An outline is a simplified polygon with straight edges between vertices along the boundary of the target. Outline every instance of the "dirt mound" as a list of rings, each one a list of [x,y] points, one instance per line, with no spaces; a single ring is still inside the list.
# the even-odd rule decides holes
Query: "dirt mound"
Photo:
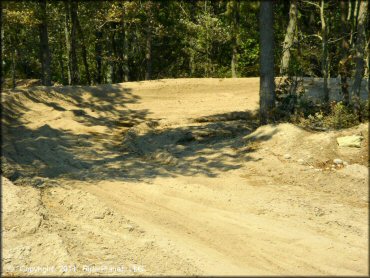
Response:
[[[255,142],[260,143],[260,147],[270,151],[276,156],[282,159],[287,159],[296,161],[306,165],[323,166],[327,167],[332,165],[334,159],[339,158],[351,164],[358,163],[368,167],[368,128],[367,124],[362,124],[356,127],[340,131],[322,132],[315,132],[306,130],[288,123],[262,126],[252,133],[243,138],[248,142]],[[337,143],[336,138],[348,135],[359,135],[363,136],[365,140],[361,143],[361,148],[339,147]],[[272,138],[267,141],[266,138]]]
[[[180,269],[189,269],[184,273],[193,273],[197,271],[190,266],[186,266],[184,261],[176,255],[170,256],[155,243],[155,239],[146,235],[145,231],[113,209],[108,207],[96,197],[86,192],[67,186],[52,188],[46,192],[38,190],[29,186],[16,186],[4,177],[2,181],[4,194],[3,205],[7,208],[3,216],[4,225],[3,234],[7,239],[4,243],[3,268],[5,275],[60,275],[68,273],[70,275],[123,275],[130,275],[139,274],[146,270],[152,273],[176,273]],[[160,265],[156,262],[165,259],[169,265]],[[119,257],[119,262],[115,259]],[[122,268],[118,272],[117,268]]]

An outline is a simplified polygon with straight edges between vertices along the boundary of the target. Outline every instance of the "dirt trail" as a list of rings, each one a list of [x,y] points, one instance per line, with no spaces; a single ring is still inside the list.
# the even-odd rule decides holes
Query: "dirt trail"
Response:
[[[150,81],[93,87],[72,87],[36,88],[14,92],[6,96],[3,106],[6,115],[4,119],[3,210],[3,270],[10,275],[133,275],[368,275],[368,128],[365,124],[346,130],[334,132],[309,132],[289,124],[257,127],[254,113],[258,105],[258,78],[239,79],[194,79]],[[363,134],[362,148],[339,148],[336,144],[336,137],[351,134]],[[338,157],[348,162],[349,166],[332,168],[331,161]]]

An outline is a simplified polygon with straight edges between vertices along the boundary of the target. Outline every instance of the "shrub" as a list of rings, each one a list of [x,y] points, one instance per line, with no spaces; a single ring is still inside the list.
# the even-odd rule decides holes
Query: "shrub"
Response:
[[[332,106],[330,113],[325,117],[323,117],[324,127],[336,129],[346,128],[359,124],[359,119],[358,115],[356,115],[350,107],[345,106],[342,102],[338,102]]]

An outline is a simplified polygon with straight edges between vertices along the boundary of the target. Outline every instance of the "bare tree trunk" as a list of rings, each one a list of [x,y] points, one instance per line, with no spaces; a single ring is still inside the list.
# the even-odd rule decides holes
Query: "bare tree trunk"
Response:
[[[87,54],[85,40],[83,32],[79,21],[77,16],[76,20],[77,28],[77,30],[81,40],[81,43],[82,57],[85,70],[86,78],[88,84],[91,85],[91,79],[89,67],[87,59]]]
[[[271,111],[275,106],[275,92],[274,69],[274,48],[273,11],[273,5],[272,1],[266,0],[262,0],[260,4],[259,22],[260,32],[260,120],[261,124],[266,124],[271,118]]]
[[[359,2],[363,1],[361,0],[355,0],[355,6],[353,10],[353,19],[351,23],[352,29],[351,27],[351,32],[350,43],[352,49],[355,37],[355,31],[357,28],[358,17],[359,11]]]
[[[111,49],[112,47],[111,56],[110,67],[112,79],[112,83],[116,83],[117,81],[117,63],[116,59],[118,56],[116,44],[116,27],[114,23],[113,26],[114,30],[111,36]]]
[[[348,10],[347,17],[347,21],[350,21],[351,20],[352,12],[352,1],[348,1]]]
[[[151,80],[152,76],[152,51],[151,47],[152,41],[152,36],[151,32],[152,32],[150,24],[150,20],[149,19],[147,23],[146,40],[146,49],[145,47],[146,55],[145,53],[146,61],[146,65],[145,80]]]
[[[368,41],[365,37],[365,41],[367,40],[365,51],[365,56],[366,54],[365,61],[365,65],[366,65],[365,67],[364,76],[369,76],[369,52],[370,38]]]
[[[17,51],[15,48],[12,52],[12,89],[15,89],[16,85],[16,61]]]
[[[367,93],[370,94],[370,61],[369,57],[370,51],[370,45],[369,47],[370,42],[367,42],[367,71],[368,69],[367,75],[368,73],[367,78]]]
[[[70,5],[71,25],[71,76],[71,81],[72,85],[75,85],[79,83],[79,74],[77,56],[76,52],[77,46],[77,16],[78,18],[77,12],[78,6],[78,2],[74,1],[70,1]]]
[[[289,19],[289,23],[287,28],[285,37],[283,45],[283,53],[281,61],[280,71],[280,75],[283,76],[288,74],[289,67],[290,63],[291,51],[291,47],[292,47],[297,26],[297,5],[296,0],[291,0],[290,4]]]
[[[64,3],[65,9],[65,38],[67,54],[67,71],[68,81],[68,85],[71,85],[72,83],[71,63],[71,52],[70,33],[70,9],[69,2],[65,1]]]
[[[362,0],[360,4],[358,16],[357,31],[357,36],[355,46],[356,53],[355,56],[355,61],[356,67],[353,86],[352,89],[353,95],[360,99],[361,86],[362,78],[363,80],[365,62],[364,59],[364,54],[366,47],[365,35],[365,31],[367,26],[366,21],[367,23],[368,9],[368,1]]]
[[[324,10],[325,6],[325,0],[321,0],[320,11],[321,26],[322,40],[322,62],[321,62],[323,78],[324,79],[323,90],[324,102],[328,102],[329,100],[328,78],[328,52],[327,31],[327,27],[326,23]]]
[[[122,67],[123,71],[123,80],[124,82],[128,82],[129,80],[129,73],[128,54],[128,26],[125,19],[125,8],[123,8],[123,16],[122,20],[123,32],[123,63]]]
[[[39,7],[40,17],[39,33],[40,37],[40,56],[42,72],[42,84],[47,86],[51,86],[51,70],[50,66],[51,62],[51,58],[49,48],[48,36],[47,21],[46,0],[42,0],[38,3],[41,5]]]
[[[97,30],[95,34],[96,39],[95,48],[95,54],[96,66],[97,70],[96,71],[96,75],[95,80],[96,84],[101,84],[102,82],[102,49],[101,44],[102,34],[101,30]]]
[[[3,56],[5,52],[4,35],[4,25],[1,25],[1,38],[0,42],[1,48],[0,46],[1,51],[0,58],[1,58],[0,60],[3,61]],[[1,66],[0,64],[1,70],[0,75],[1,81],[0,88],[2,88],[4,83],[4,73],[3,64],[1,61]],[[0,23],[3,24],[3,4],[4,3],[0,2]]]
[[[62,84],[65,84],[64,68],[64,64],[62,55],[60,55],[59,60],[59,62],[61,73]]]
[[[112,35],[109,34],[112,32],[107,32],[106,37],[107,41],[110,41],[112,45],[108,48],[107,55],[108,56],[104,61],[106,62],[107,68],[106,72],[105,73],[105,77],[106,83],[111,84],[114,82],[114,72],[113,59],[114,57],[112,49],[113,47],[114,38],[114,34]]]
[[[235,78],[237,77],[237,72],[236,70],[237,62],[238,47],[239,21],[240,13],[239,15],[240,4],[240,0],[232,0],[232,27],[233,31],[232,36],[232,52],[231,67],[232,77]]]
[[[350,47],[348,39],[348,21],[346,17],[346,2],[345,0],[341,0],[340,4],[341,10],[342,43],[341,44],[341,59],[339,63],[339,72],[341,79],[341,88],[343,99],[343,103],[346,105],[350,104],[349,103],[349,94],[348,87],[349,87],[347,78],[350,77],[350,68],[349,53]]]

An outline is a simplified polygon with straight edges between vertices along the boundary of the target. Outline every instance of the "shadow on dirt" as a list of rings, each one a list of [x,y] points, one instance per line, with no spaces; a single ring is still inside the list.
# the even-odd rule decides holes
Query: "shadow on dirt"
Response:
[[[58,111],[64,111],[64,107],[54,100],[59,99],[75,104],[79,109],[72,109],[75,120],[87,126],[103,125],[109,128],[111,134],[76,134],[60,129],[56,129],[46,124],[32,131],[19,121],[19,116],[28,109],[19,100],[10,98],[3,105],[3,139],[2,174],[14,182],[30,184],[29,180],[36,178],[43,180],[35,185],[47,185],[50,180],[62,178],[88,181],[127,179],[139,181],[160,176],[193,175],[199,174],[213,177],[224,171],[240,168],[243,162],[253,159],[249,154],[254,151],[242,137],[256,130],[258,126],[255,113],[240,111],[203,117],[179,127],[158,126],[149,116],[149,110],[133,110],[125,109],[125,103],[141,101],[139,97],[126,90],[119,89],[79,88],[70,88],[70,90],[54,88],[46,89],[46,96],[38,96],[37,91],[25,91],[16,93],[34,102],[42,103]],[[99,116],[94,118],[86,113],[85,109],[95,110]],[[269,140],[273,134],[255,140]],[[88,91],[89,98],[83,98],[82,93]]]

